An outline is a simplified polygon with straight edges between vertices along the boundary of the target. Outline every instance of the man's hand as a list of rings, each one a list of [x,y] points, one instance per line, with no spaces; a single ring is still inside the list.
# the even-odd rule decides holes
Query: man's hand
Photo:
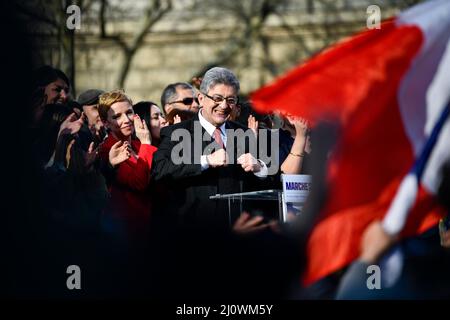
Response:
[[[118,141],[111,148],[109,152],[109,160],[110,164],[114,167],[125,161],[129,159],[131,155],[130,148],[128,142]]]
[[[58,134],[58,138],[62,133],[67,134],[74,134],[78,133],[82,126],[84,121],[84,117],[85,117],[84,113],[81,113],[81,117],[77,120],[77,115],[74,113],[72,113],[64,120],[60,127],[59,133]]]
[[[361,246],[361,254],[359,259],[367,263],[371,264],[376,263],[386,250],[396,241],[396,237],[392,237],[385,232],[380,221],[373,221],[366,229],[362,237]]]
[[[208,165],[213,168],[217,167],[226,166],[229,162],[229,160],[227,152],[222,148],[209,155],[206,157]]]
[[[268,224],[261,224],[264,218],[260,216],[251,217],[249,213],[245,212],[243,212],[233,225],[233,232],[243,235],[244,234],[250,234],[264,229],[268,227],[270,225]]]
[[[251,153],[247,153],[242,155],[237,159],[237,163],[241,165],[245,172],[259,172],[262,168],[260,164],[257,160]]]
[[[141,144],[146,144],[150,145],[151,143],[151,137],[150,132],[146,124],[145,120],[141,120],[139,116],[136,114],[134,118],[134,125],[135,129],[136,137],[140,140]]]

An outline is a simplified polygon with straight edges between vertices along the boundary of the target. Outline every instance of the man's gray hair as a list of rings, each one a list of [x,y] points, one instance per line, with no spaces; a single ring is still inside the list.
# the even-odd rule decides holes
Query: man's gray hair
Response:
[[[213,87],[218,84],[222,84],[230,86],[234,88],[236,92],[236,94],[239,93],[240,87],[239,82],[237,78],[233,73],[233,72],[228,69],[220,67],[213,67],[206,72],[202,80],[200,87],[200,91],[206,93]]]

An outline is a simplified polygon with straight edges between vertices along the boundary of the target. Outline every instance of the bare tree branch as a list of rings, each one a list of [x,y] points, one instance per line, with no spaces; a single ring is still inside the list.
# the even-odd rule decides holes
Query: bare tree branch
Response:
[[[260,40],[263,50],[264,54],[263,59],[263,63],[264,69],[268,70],[272,76],[277,76],[278,74],[278,70],[277,66],[272,60],[270,56],[269,45],[269,39],[266,35],[260,34]]]
[[[100,38],[114,41],[115,42],[120,46],[123,51],[127,51],[128,49],[127,45],[124,40],[119,36],[121,35],[110,35],[106,33],[106,12],[108,4],[108,0],[101,0],[101,4],[99,13],[100,37]]]
[[[238,19],[238,21],[244,22],[244,28],[243,32],[232,32],[235,36],[231,38],[219,53],[198,70],[194,73],[193,77],[201,77],[206,71],[212,67],[229,63],[238,55],[243,54],[248,60],[250,56],[250,52],[252,45],[255,41],[260,41],[261,33],[268,16],[276,12],[277,8],[284,1],[266,0],[255,0],[248,3],[249,5],[249,12],[245,12],[246,8],[241,1],[234,1],[234,7],[233,7],[231,2],[227,4],[230,10],[234,8],[233,13]],[[247,19],[241,19],[244,15]]]
[[[101,4],[99,13],[100,27],[100,37],[103,39],[108,39],[114,41],[122,49],[123,55],[123,62],[120,68],[117,83],[118,87],[123,87],[133,59],[136,53],[142,45],[146,35],[156,22],[157,22],[168,12],[172,9],[172,0],[154,0],[150,2],[141,21],[139,29],[134,35],[131,41],[128,43],[119,35],[109,35],[106,31],[106,12],[108,4],[108,0],[101,0]]]
[[[140,28],[131,41],[131,45],[127,47],[127,50],[124,50],[124,62],[119,72],[119,78],[118,83],[120,87],[123,87],[131,65],[133,59],[136,53],[141,46],[146,35],[153,25],[161,19],[166,13],[172,9],[172,0],[165,1],[162,4],[160,0],[155,0],[152,5],[147,8],[143,21]]]
[[[78,5],[79,6],[81,11],[84,12],[85,12],[91,9],[92,6],[95,1],[96,0],[79,0]]]
[[[279,13],[277,13],[278,16],[281,22],[281,27],[287,31],[290,35],[290,37],[296,41],[306,53],[308,56],[312,54],[312,52],[307,46],[305,43],[304,39],[296,34],[294,29],[287,23],[283,15]]]
[[[100,32],[100,36],[101,38],[105,38],[107,37],[106,32],[106,25],[105,27],[106,22],[105,17],[105,13],[107,5],[107,0],[101,0],[99,14],[99,20]]]

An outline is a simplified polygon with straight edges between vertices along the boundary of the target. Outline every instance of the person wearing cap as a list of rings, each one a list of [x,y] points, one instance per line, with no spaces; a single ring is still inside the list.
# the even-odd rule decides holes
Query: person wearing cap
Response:
[[[83,112],[86,116],[87,121],[87,125],[91,132],[93,136],[93,140],[97,140],[102,141],[106,133],[103,123],[100,117],[98,109],[99,97],[105,91],[97,89],[90,89],[85,91],[80,94],[77,101],[82,107]]]

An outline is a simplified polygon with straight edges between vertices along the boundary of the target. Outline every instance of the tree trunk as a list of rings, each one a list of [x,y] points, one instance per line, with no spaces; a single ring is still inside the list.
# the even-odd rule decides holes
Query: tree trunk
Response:
[[[119,71],[118,82],[118,87],[120,88],[124,88],[125,86],[125,82],[128,75],[131,64],[134,56],[136,52],[136,50],[128,50],[124,49],[123,52],[123,59],[124,59]]]
[[[66,8],[70,5],[69,1],[64,1],[62,4],[62,11],[55,11],[60,13],[57,18],[59,28],[58,33],[60,46],[60,61],[59,66],[62,71],[65,72],[70,82],[73,96],[76,97],[75,70],[75,30],[69,30],[66,25],[66,21],[67,17],[66,12]]]

